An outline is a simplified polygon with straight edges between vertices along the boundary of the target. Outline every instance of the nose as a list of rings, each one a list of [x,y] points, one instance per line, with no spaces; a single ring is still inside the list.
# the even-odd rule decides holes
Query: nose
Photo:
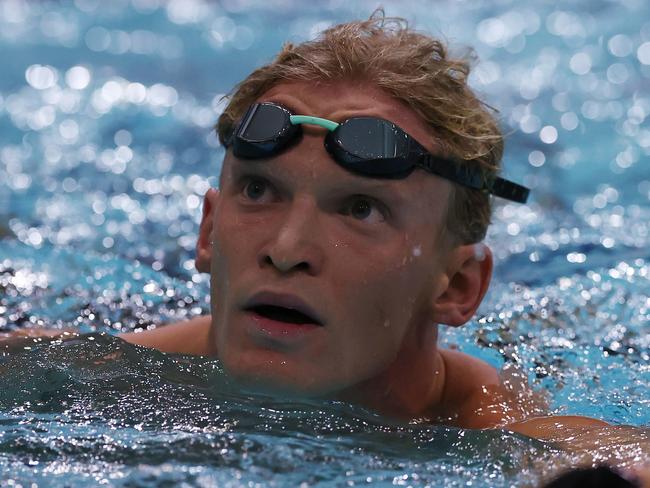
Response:
[[[294,272],[303,272],[309,275],[316,275],[321,271],[324,259],[323,249],[319,243],[322,243],[322,231],[319,231],[319,222],[318,209],[313,201],[306,199],[294,199],[279,221],[277,230],[268,244],[262,250],[259,256],[259,266],[271,266],[283,274]]]

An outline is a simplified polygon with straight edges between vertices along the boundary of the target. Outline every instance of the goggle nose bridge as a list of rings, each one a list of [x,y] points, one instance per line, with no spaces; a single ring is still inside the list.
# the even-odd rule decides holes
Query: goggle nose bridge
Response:
[[[451,182],[491,194],[520,203],[526,203],[530,190],[523,186],[495,175],[485,179],[479,168],[471,169],[465,164],[460,164],[455,159],[437,156],[427,152],[418,142],[394,124],[382,119],[383,131],[392,130],[394,136],[404,137],[405,147],[398,151],[400,138],[383,137],[384,149],[383,155],[390,155],[395,157],[367,157],[363,154],[348,151],[338,136],[344,136],[336,130],[357,118],[350,119],[342,124],[314,116],[293,115],[285,108],[273,103],[266,102],[251,105],[240,124],[225,140],[226,148],[234,144],[234,154],[238,157],[251,159],[266,158],[281,150],[290,140],[295,131],[287,131],[288,126],[297,129],[300,124],[311,124],[323,127],[329,131],[325,139],[325,146],[337,163],[352,172],[371,177],[404,178],[416,167],[423,168],[428,172],[447,179]],[[284,128],[273,139],[261,140],[246,139],[244,133],[257,109],[263,106],[270,106],[284,113]],[[391,147],[386,146],[390,140],[394,143]],[[286,125],[287,117],[290,125]]]
[[[311,116],[301,115],[290,115],[289,119],[292,125],[307,124],[316,125],[324,128],[329,131],[333,131],[340,125],[337,123],[323,118]]]

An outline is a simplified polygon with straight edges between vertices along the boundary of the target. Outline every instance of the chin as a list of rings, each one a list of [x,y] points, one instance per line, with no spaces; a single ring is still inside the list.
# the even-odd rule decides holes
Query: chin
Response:
[[[316,375],[309,373],[309,368],[299,367],[290,361],[282,360],[274,360],[256,361],[250,364],[244,364],[240,358],[232,363],[228,358],[221,359],[224,369],[228,375],[244,388],[264,393],[278,394],[287,397],[299,397],[308,398],[328,396],[334,395],[338,391],[345,388],[330,378],[320,378]]]

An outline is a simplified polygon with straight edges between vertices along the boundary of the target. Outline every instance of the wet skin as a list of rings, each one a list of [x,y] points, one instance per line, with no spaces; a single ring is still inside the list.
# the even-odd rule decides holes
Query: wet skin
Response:
[[[220,190],[212,189],[206,194],[196,256],[197,269],[211,273],[212,315],[143,332],[122,334],[124,340],[170,352],[219,356],[227,371],[246,385],[303,396],[325,396],[359,403],[391,416],[437,421],[468,428],[500,427],[551,442],[584,456],[573,464],[605,460],[621,467],[633,467],[646,476],[648,471],[638,467],[640,455],[650,453],[650,432],[643,428],[611,426],[599,420],[573,416],[545,417],[524,384],[506,380],[486,363],[462,353],[437,348],[437,324],[460,326],[472,318],[488,287],[493,263],[488,247],[477,253],[474,245],[452,245],[443,227],[451,184],[418,170],[402,181],[378,180],[352,175],[333,162],[323,147],[324,128],[306,127],[302,141],[268,161],[242,161],[228,152],[223,165]],[[352,116],[373,115],[393,121],[434,153],[436,144],[416,114],[377,88],[342,82],[317,86],[299,83],[277,85],[258,100],[277,102],[298,113],[341,121]],[[320,323],[296,325],[266,318],[246,307],[261,303],[300,307]],[[57,331],[39,331],[39,336],[61,334]]]
[[[575,432],[598,432],[615,439],[607,423],[583,417],[544,417],[543,409],[522,380],[502,378],[489,364],[462,353],[436,347],[438,323],[459,327],[473,316],[487,289],[492,271],[492,256],[487,246],[477,253],[475,245],[452,245],[443,227],[451,183],[418,170],[403,180],[378,180],[352,175],[333,162],[323,147],[324,128],[304,127],[304,138],[288,150],[267,161],[240,161],[228,151],[223,165],[220,190],[211,189],[206,193],[195,262],[199,271],[211,273],[212,315],[138,334],[122,334],[123,339],[165,351],[218,356],[229,373],[244,383],[289,394],[333,397],[362,404],[388,415],[409,419],[418,418],[470,428],[500,427],[572,447]],[[277,85],[258,100],[278,102],[295,112],[341,121],[352,116],[373,115],[393,121],[434,153],[435,143],[416,114],[377,88],[342,82],[317,86],[299,83]],[[245,307],[257,300],[301,304],[321,325],[280,324],[257,316]]]
[[[436,348],[437,324],[461,325],[473,315],[488,286],[492,263],[488,250],[486,258],[477,260],[474,246],[451,246],[444,226],[451,183],[417,169],[404,180],[382,180],[353,175],[336,164],[323,147],[324,128],[303,125],[304,136],[298,144],[268,160],[239,160],[228,151],[222,170],[220,191],[210,190],[206,196],[197,253],[197,268],[211,273],[212,312],[211,343],[230,375],[254,386],[298,394],[335,396],[413,415],[428,414],[445,396],[444,358]],[[437,149],[418,115],[376,87],[340,82],[328,84],[287,83],[275,86],[258,100],[278,103],[298,114],[312,115],[340,122],[353,116],[370,115],[392,120],[432,152]],[[322,325],[285,326],[266,321],[245,308],[263,293],[261,300],[300,301]],[[489,366],[484,375],[497,376]]]
[[[138,334],[123,334],[125,340],[166,351],[219,356],[228,373],[253,387],[300,395],[333,397],[359,403],[391,416],[428,419],[469,428],[504,427],[544,412],[521,380],[504,381],[492,366],[465,354],[436,347],[438,324],[461,326],[473,316],[486,291],[491,277],[492,259],[489,248],[452,244],[444,226],[451,183],[417,169],[404,180],[381,180],[355,176],[337,165],[323,147],[324,128],[303,125],[304,137],[296,145],[267,161],[238,160],[228,150],[222,170],[220,190],[210,189],[205,197],[196,258],[198,271],[211,273],[212,315]],[[346,82],[327,84],[288,83],[277,85],[258,99],[282,104],[296,113],[341,121],[353,116],[372,115],[393,121],[433,153],[438,148],[418,115],[378,88]],[[257,300],[301,304],[321,325],[291,325],[263,319],[246,307]],[[530,420],[520,431],[533,436],[538,424]],[[591,419],[575,420],[579,426]],[[549,425],[545,418],[538,425]]]

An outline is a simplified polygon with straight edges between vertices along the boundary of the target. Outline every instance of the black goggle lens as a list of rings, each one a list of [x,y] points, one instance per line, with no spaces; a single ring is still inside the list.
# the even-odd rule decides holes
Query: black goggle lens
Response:
[[[337,129],[335,138],[341,147],[349,154],[360,159],[366,160],[391,159],[408,156],[408,148],[407,135],[393,124],[381,119],[364,117],[350,119],[345,122]]]
[[[242,127],[239,131],[238,136],[250,142],[265,142],[270,139],[274,139],[284,132],[287,126],[290,125],[289,113],[274,105],[266,104],[260,104],[253,107],[254,112],[250,114],[246,118]]]
[[[289,111],[274,104],[263,103],[252,105],[245,115],[235,133],[232,142],[234,155],[241,158],[250,159],[257,159],[271,157],[280,151],[294,140],[296,135],[300,133],[300,127],[291,124]]]
[[[325,146],[338,164],[353,172],[368,176],[402,179],[417,167],[467,187],[487,192],[517,202],[525,203],[530,189],[496,176],[491,182],[484,182],[479,171],[460,168],[457,162],[430,154],[404,131],[389,121],[371,117],[357,117],[345,121],[325,137]],[[252,105],[227,143],[232,143],[234,156],[255,159],[271,157],[299,138],[301,132],[300,125],[291,124],[291,113],[283,107],[270,102]]]

